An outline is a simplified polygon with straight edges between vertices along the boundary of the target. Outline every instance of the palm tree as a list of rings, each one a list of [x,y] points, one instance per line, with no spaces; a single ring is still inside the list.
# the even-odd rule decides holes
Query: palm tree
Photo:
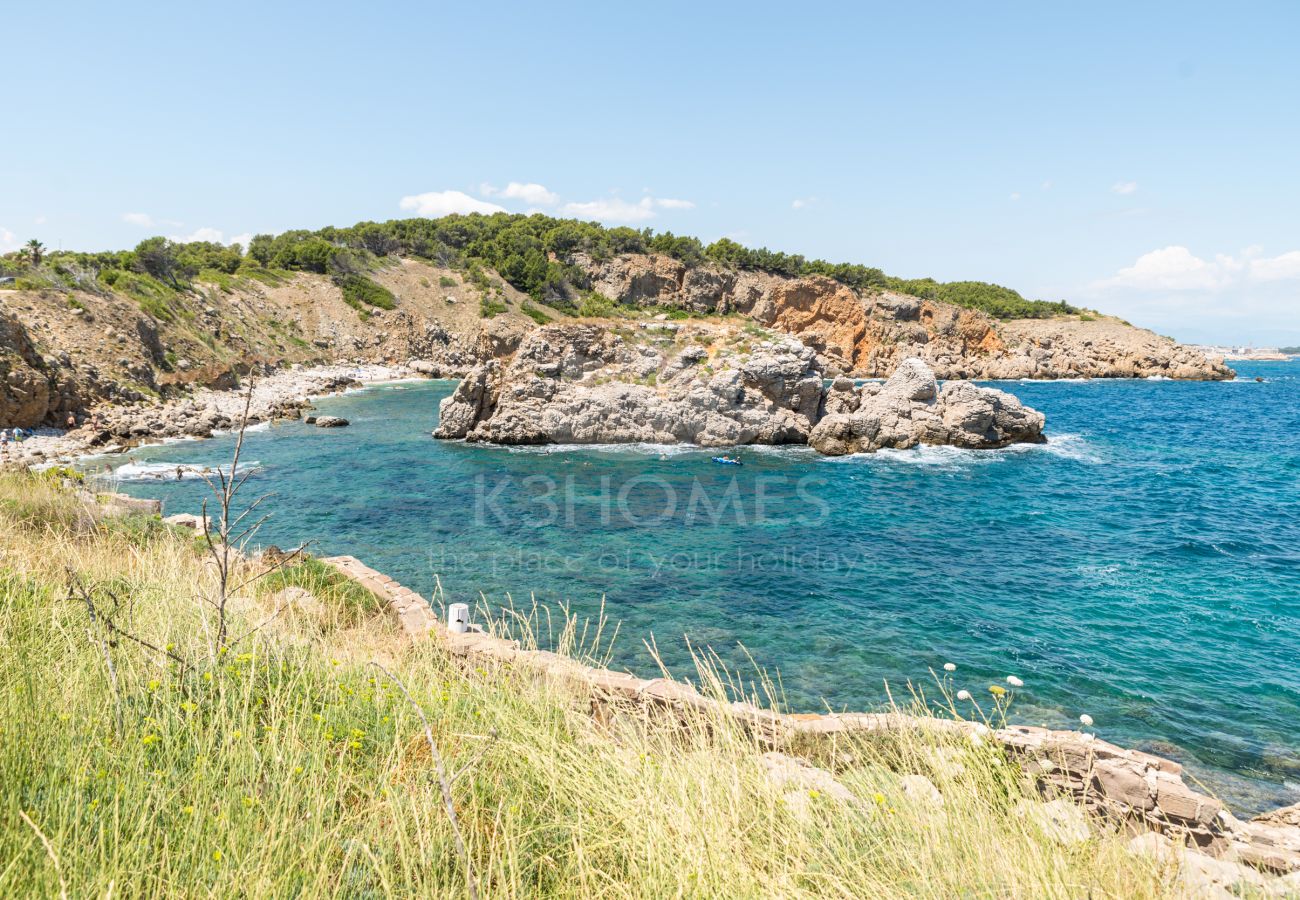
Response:
[[[24,248],[31,260],[32,267],[39,266],[44,255],[46,248],[38,239],[31,239],[26,244]]]

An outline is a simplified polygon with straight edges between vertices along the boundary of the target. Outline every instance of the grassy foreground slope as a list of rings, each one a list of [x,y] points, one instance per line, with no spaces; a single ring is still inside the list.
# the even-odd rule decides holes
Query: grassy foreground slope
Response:
[[[215,596],[214,574],[191,536],[142,517],[94,521],[72,494],[43,476],[0,474],[0,892],[0,896],[201,896],[362,897],[464,896],[468,888],[418,715],[371,659],[395,673],[424,711],[454,780],[451,795],[482,896],[916,896],[1133,897],[1166,895],[1168,882],[1150,860],[1129,855],[1121,835],[1101,835],[1063,847],[1040,822],[1014,812],[1026,789],[1017,771],[988,746],[955,745],[942,757],[929,738],[855,739],[815,751],[862,803],[772,783],[759,762],[765,749],[723,720],[687,728],[635,711],[593,718],[590,700],[510,668],[463,667],[433,642],[403,645],[391,624],[308,565],[301,572],[325,606],[281,616],[228,649],[215,648],[211,614],[200,598]],[[74,579],[139,638],[185,661],[183,666],[126,639],[108,642],[70,589]],[[266,589],[249,588],[236,604],[232,636],[253,628],[273,608]],[[944,794],[943,809],[902,790],[897,772],[925,772]]]

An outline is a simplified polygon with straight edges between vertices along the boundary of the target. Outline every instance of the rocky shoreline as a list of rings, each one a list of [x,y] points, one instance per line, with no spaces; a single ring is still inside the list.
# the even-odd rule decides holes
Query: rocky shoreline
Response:
[[[592,324],[544,326],[529,334],[509,362],[490,361],[474,368],[441,406],[437,438],[508,444],[635,443],[691,443],[714,448],[756,444],[806,444],[827,455],[839,455],[928,444],[990,450],[1021,442],[1042,443],[1045,417],[1004,392],[958,380],[939,387],[930,367],[918,358],[905,359],[884,384],[856,384],[842,376],[825,388],[823,369],[815,351],[795,338],[698,322],[681,326],[664,321],[631,329]]]
[[[1096,830],[1116,829],[1133,835],[1128,845],[1132,853],[1153,856],[1177,868],[1184,887],[1192,896],[1233,896],[1228,889],[1292,897],[1300,890],[1300,804],[1269,811],[1246,821],[1237,818],[1218,800],[1187,786],[1180,763],[1112,744],[1091,733],[1006,724],[994,728],[982,722],[911,714],[893,709],[872,713],[785,713],[705,695],[690,684],[667,677],[647,679],[585,664],[549,651],[530,649],[471,625],[465,633],[452,632],[432,612],[427,599],[348,555],[323,560],[382,599],[408,641],[436,640],[469,665],[506,665],[591,694],[593,713],[606,719],[625,708],[666,713],[683,728],[700,727],[724,717],[750,732],[767,751],[760,760],[770,778],[802,798],[811,789],[848,804],[862,801],[830,771],[810,764],[799,755],[855,734],[887,734],[914,731],[933,733],[940,758],[948,740],[995,746],[1031,780],[1042,800],[1029,802],[1017,814],[1044,822],[1065,848],[1088,841]],[[941,810],[946,799],[924,775],[907,774],[903,782]],[[944,765],[961,765],[949,757]]]
[[[173,438],[203,438],[237,427],[243,416],[247,395],[245,390],[201,388],[189,396],[159,403],[100,407],[92,411],[78,427],[69,430],[43,429],[19,443],[10,443],[0,464],[27,467],[71,462],[86,455],[119,451],[138,445]],[[248,424],[301,416],[315,398],[370,385],[406,379],[428,377],[417,360],[404,365],[347,365],[295,366],[254,376],[252,398],[248,405]]]

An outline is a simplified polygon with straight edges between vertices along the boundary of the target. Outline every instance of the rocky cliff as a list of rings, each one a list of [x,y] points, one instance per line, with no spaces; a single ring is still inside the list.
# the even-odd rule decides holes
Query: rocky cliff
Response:
[[[625,255],[599,261],[578,253],[573,261],[588,274],[594,289],[623,305],[677,308],[702,313],[740,313],[762,324],[793,335],[818,352],[829,372],[862,377],[887,377],[907,356],[923,359],[940,378],[993,379],[1160,376],[1181,379],[1213,380],[1233,377],[1231,370],[1198,351],[1110,317],[1066,316],[1042,320],[997,320],[981,312],[887,291],[860,293],[832,279],[819,276],[793,278],[762,271],[725,269],[710,264],[690,266],[665,255]]]
[[[939,390],[931,370],[918,359],[908,359],[886,383],[857,386],[843,377],[826,390],[815,352],[794,338],[729,324],[644,322],[636,329],[589,324],[551,325],[531,332],[508,362],[492,360],[471,371],[442,406],[437,437],[507,444],[685,442],[709,446],[805,443],[832,455],[934,444],[984,449],[1042,440],[1044,417],[1003,392],[952,381]]]
[[[199,282],[192,289],[164,299],[134,297],[116,291],[0,291],[0,427],[62,425],[70,412],[84,420],[89,410],[103,406],[151,408],[162,398],[177,400],[201,388],[230,388],[239,373],[293,364],[360,363],[404,364],[414,360],[425,374],[458,376],[484,359],[511,352],[534,322],[521,312],[527,299],[489,272],[486,285],[470,283],[463,273],[408,260],[393,261],[370,275],[397,297],[394,309],[350,307],[339,288],[326,276],[298,273],[263,281],[251,278],[225,279],[222,284]],[[489,298],[494,304],[485,317],[484,305]]]
[[[164,296],[113,290],[94,282],[95,290],[0,291],[0,427],[58,424],[104,405],[148,407],[205,387],[232,387],[238,373],[299,363],[410,364],[431,375],[459,376],[482,362],[510,355],[530,330],[566,314],[531,301],[490,270],[475,274],[387,256],[369,276],[396,298],[392,309],[350,304],[330,277],[301,272],[225,277]],[[668,256],[635,254],[597,260],[578,252],[570,259],[593,288],[643,320],[666,308],[709,317],[743,317],[773,332],[792,336],[815,353],[822,373],[888,377],[905,358],[918,357],[943,379],[994,379],[1094,377],[1226,378],[1232,372],[1192,349],[1113,319],[1074,316],[1040,320],[999,321],[979,312],[889,292],[861,293],[823,276],[792,278],[767,272],[685,264]]]

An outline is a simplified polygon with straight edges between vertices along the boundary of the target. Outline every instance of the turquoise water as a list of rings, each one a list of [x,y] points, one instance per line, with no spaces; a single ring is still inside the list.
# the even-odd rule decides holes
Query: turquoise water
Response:
[[[898,695],[949,660],[958,664],[955,683],[979,695],[1012,673],[1026,681],[1015,708],[1022,721],[1066,728],[1087,712],[1101,737],[1177,757],[1227,799],[1247,810],[1300,799],[1300,617],[1300,363],[1241,364],[1237,383],[1107,381],[1001,384],[1048,415],[1049,445],[984,453],[933,448],[830,461],[804,449],[743,449],[744,468],[716,466],[704,450],[649,448],[507,449],[433,441],[438,401],[453,389],[450,381],[391,385],[319,401],[320,412],[347,416],[353,427],[333,431],[284,422],[247,435],[246,459],[260,465],[248,494],[275,491],[261,541],[288,547],[311,538],[320,553],[350,553],[425,593],[440,579],[447,600],[567,603],[581,616],[595,616],[601,605],[621,628],[615,662],[643,673],[655,671],[644,643],[652,635],[670,668],[689,672],[685,637],[749,672],[748,654],[778,674],[792,708],[870,708],[884,702],[886,680]],[[169,512],[197,511],[203,483],[173,480],[175,463],[215,464],[228,458],[232,437],[135,450],[126,491],[164,498]],[[171,466],[172,480],[152,480],[149,470]]]

